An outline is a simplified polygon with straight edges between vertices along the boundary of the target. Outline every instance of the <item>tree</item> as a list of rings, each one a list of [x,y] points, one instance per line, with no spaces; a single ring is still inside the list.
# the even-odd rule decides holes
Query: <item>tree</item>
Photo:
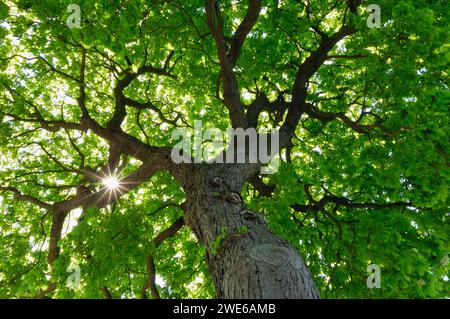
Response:
[[[0,103],[0,230],[0,297],[109,298],[161,297],[276,298],[360,297],[448,297],[448,157],[448,61],[448,5],[443,1],[408,0],[394,1],[380,0],[382,26],[370,29],[366,23],[370,14],[362,1],[229,1],[99,1],[79,3],[80,16],[70,0],[31,1],[21,0],[0,3]],[[201,120],[204,129],[256,129],[258,141],[272,142],[279,136],[278,169],[262,175],[262,157],[251,163],[249,143],[245,144],[245,162],[174,162],[177,142],[170,137],[182,128],[194,135],[194,121]],[[381,270],[381,288],[367,289],[368,265],[377,264]],[[234,136],[216,155],[232,154],[239,145]],[[81,281],[67,287],[66,283],[73,270],[78,268]],[[205,139],[200,146],[211,150],[211,140]]]

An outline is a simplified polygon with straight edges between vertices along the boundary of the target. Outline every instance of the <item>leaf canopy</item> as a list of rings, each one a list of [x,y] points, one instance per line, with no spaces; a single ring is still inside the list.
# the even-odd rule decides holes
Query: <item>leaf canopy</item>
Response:
[[[102,128],[110,126],[118,98],[127,98],[126,116],[120,126],[124,133],[150,146],[164,148],[174,146],[170,134],[179,127],[192,131],[195,120],[202,119],[204,128],[227,129],[232,123],[222,92],[221,69],[216,44],[208,26],[204,1],[80,1],[82,28],[67,28],[68,7],[73,1],[54,0],[38,1],[23,0],[0,2],[0,298],[34,296],[46,289],[50,278],[57,283],[55,298],[102,298],[102,288],[106,286],[114,297],[139,298],[148,274],[145,257],[152,256],[156,266],[156,283],[162,298],[207,298],[215,295],[204,259],[205,250],[186,226],[157,246],[154,239],[183,214],[180,206],[186,197],[173,175],[162,169],[106,207],[78,207],[70,211],[63,225],[59,256],[50,268],[47,258],[53,217],[47,206],[74,199],[81,186],[99,191],[101,185],[86,181],[86,169],[95,170],[111,160],[111,142],[102,130],[86,129],[81,122],[85,111]],[[346,22],[357,30],[339,40],[307,82],[305,104],[310,107],[298,121],[289,151],[281,153],[282,163],[277,173],[260,178],[273,193],[269,197],[250,182],[241,195],[251,208],[263,212],[271,229],[294,245],[304,257],[323,297],[351,298],[412,297],[425,298],[448,297],[449,169],[448,13],[450,8],[447,1],[404,0],[396,1],[380,0],[382,27],[368,29],[366,5],[362,5],[355,14],[349,11],[347,1],[262,1],[258,19],[245,40],[234,68],[242,104],[247,114],[256,108],[255,101],[264,98],[268,106],[257,114],[258,129],[279,128],[288,117],[285,106],[293,100],[293,87],[302,64]],[[247,11],[248,1],[219,1],[222,30],[228,49]],[[123,177],[134,172],[142,164],[142,157],[122,154],[118,159],[123,166]],[[367,265],[378,264],[381,268],[381,289],[367,289]],[[66,288],[67,266],[80,265],[82,282],[76,289]],[[121,93],[116,88],[128,80]]]

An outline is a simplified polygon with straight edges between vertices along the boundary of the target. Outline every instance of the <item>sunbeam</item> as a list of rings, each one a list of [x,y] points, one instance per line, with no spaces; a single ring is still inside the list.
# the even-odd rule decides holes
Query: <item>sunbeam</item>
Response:
[[[120,187],[120,183],[117,177],[113,176],[108,176],[110,177],[106,177],[103,181],[103,184],[108,188],[112,190],[115,190],[119,188]]]

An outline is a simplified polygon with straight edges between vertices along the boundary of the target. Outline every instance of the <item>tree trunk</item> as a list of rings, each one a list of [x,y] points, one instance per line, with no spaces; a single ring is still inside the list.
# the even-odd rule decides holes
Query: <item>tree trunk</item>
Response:
[[[283,239],[269,231],[266,222],[261,214],[246,210],[240,195],[243,183],[248,177],[248,170],[244,172],[241,165],[199,165],[193,172],[189,184],[185,186],[187,194],[185,221],[195,234],[200,242],[208,248],[206,257],[215,286],[217,298],[319,298],[319,293],[315,286],[310,273],[297,251]]]

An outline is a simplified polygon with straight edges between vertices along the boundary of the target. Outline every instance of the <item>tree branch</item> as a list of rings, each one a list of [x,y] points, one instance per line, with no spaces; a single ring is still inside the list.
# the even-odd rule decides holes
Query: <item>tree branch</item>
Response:
[[[124,89],[135,79],[139,76],[148,73],[150,73],[163,76],[167,76],[173,79],[177,78],[176,76],[167,71],[169,64],[174,52],[172,51],[165,60],[163,68],[157,68],[150,65],[145,65],[141,67],[135,72],[130,72],[130,69],[125,70],[122,74],[123,78],[117,81],[117,83],[114,89],[115,102],[114,113],[112,117],[109,121],[107,125],[108,129],[115,129],[119,128],[126,116],[126,98],[123,93]]]
[[[86,105],[85,106],[86,95],[85,86],[86,88],[85,80],[86,62],[87,50],[83,45],[82,50],[82,57],[80,67],[80,81],[79,92],[79,96],[77,100],[78,105],[82,112],[82,118],[90,118]]]
[[[51,211],[53,208],[53,206],[40,200],[39,199],[29,195],[22,194],[17,188],[13,187],[6,187],[0,186],[0,191],[4,192],[7,191],[12,192],[17,200],[22,201],[28,202],[35,205],[39,206],[41,208]]]
[[[240,95],[236,77],[233,70],[233,66],[236,61],[245,38],[256,21],[254,17],[259,15],[259,1],[250,0],[249,12],[248,10],[246,18],[240,26],[239,34],[235,34],[233,42],[233,53],[229,56],[227,52],[227,48],[222,30],[220,16],[220,10],[215,0],[207,0],[205,6],[207,17],[207,24],[215,41],[221,68],[221,75],[223,82],[225,103],[230,113],[231,122],[234,128],[241,127],[245,128],[247,125],[244,111],[240,99]]]
[[[249,0],[248,9],[246,15],[240,24],[235,32],[230,49],[229,58],[231,65],[235,65],[236,62],[240,54],[243,44],[249,33],[253,27],[256,23],[261,9],[261,0]]]
[[[363,134],[367,134],[371,130],[375,128],[380,128],[383,132],[384,130],[380,122],[381,118],[377,118],[377,122],[373,124],[368,125],[364,125],[358,124],[361,118],[357,121],[353,121],[349,118],[342,112],[323,112],[317,109],[314,105],[308,104],[308,107],[305,112],[311,117],[318,120],[326,122],[331,121],[337,119],[341,120],[345,125],[357,132]]]
[[[155,281],[156,277],[156,273],[154,261],[153,256],[150,255],[146,257],[146,266],[147,276],[146,281],[143,286],[141,290],[141,299],[146,299],[146,292],[150,287],[151,295],[152,299],[160,299],[160,297]]]
[[[57,69],[51,64],[43,57],[41,56],[39,56],[36,58],[42,61],[54,72],[66,78],[74,81],[78,83],[81,83],[82,80],[75,77],[62,71]]]
[[[307,105],[305,104],[309,81],[311,78],[328,58],[328,54],[338,42],[347,36],[356,32],[356,29],[344,25],[340,30],[330,37],[326,36],[322,37],[319,47],[302,63],[298,69],[292,92],[292,102],[285,120],[282,127],[282,131],[288,133],[288,139],[292,136],[302,115],[307,109]],[[283,142],[287,143],[286,137]]]
[[[177,233],[179,229],[181,229],[185,224],[184,219],[185,218],[181,217],[175,221],[172,225],[157,235],[154,239],[155,246],[157,247],[166,239],[171,237]]]
[[[141,298],[144,299],[146,298],[146,291],[150,288],[152,299],[161,299],[157,289],[155,281],[156,277],[156,272],[155,268],[154,259],[152,255],[146,257],[147,278],[141,290]],[[153,240],[156,249],[163,241],[173,236],[185,225],[184,219],[185,218],[181,217],[175,221],[171,226],[164,230],[156,236]]]
[[[308,205],[294,204],[290,206],[295,210],[301,212],[314,211],[316,212],[324,210],[325,206],[328,204],[335,204],[335,208],[342,206],[347,208],[366,209],[398,208],[412,206],[411,202],[404,202],[382,203],[355,203],[349,199],[345,197],[339,197],[334,195],[327,191],[327,195],[325,195],[318,201],[314,199],[310,191],[310,185],[305,185],[304,187],[305,193],[308,199],[311,204]]]
[[[112,295],[108,288],[105,286],[106,287],[102,287],[102,292],[105,299],[113,299]]]

